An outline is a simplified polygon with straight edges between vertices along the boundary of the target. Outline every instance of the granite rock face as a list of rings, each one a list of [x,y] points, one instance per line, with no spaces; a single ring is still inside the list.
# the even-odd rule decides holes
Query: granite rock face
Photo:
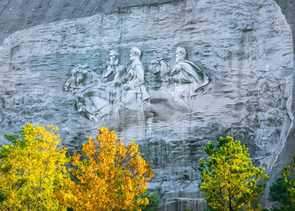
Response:
[[[202,0],[196,1],[184,0],[182,1],[168,1],[161,4],[143,5],[130,5],[108,14],[100,14],[89,17],[51,23],[16,32],[7,38],[0,47],[0,134],[16,131],[23,124],[30,121],[43,124],[54,123],[61,128],[63,143],[72,148],[78,148],[87,135],[95,133],[97,127],[106,126],[114,128],[125,141],[135,139],[140,143],[143,153],[155,170],[156,176],[150,188],[159,188],[165,201],[178,197],[198,197],[198,159],[203,156],[202,146],[210,140],[215,140],[217,136],[227,134],[235,136],[250,147],[252,156],[256,162],[271,171],[284,148],[290,130],[293,126],[292,103],[293,81],[293,55],[292,34],[290,28],[276,3],[271,0],[255,2],[251,0]],[[119,52],[120,64],[124,67],[130,66],[129,50],[135,46],[142,50],[142,61],[146,76],[144,85],[148,90],[151,100],[141,109],[135,111],[128,109],[120,113],[116,118],[104,118],[92,120],[84,116],[77,109],[75,96],[64,90],[65,83],[71,76],[71,70],[80,65],[100,80],[105,73],[110,50],[114,49]],[[177,102],[167,100],[164,96],[174,92],[170,89],[162,90],[162,85],[155,82],[154,89],[149,89],[152,60],[165,61],[170,72],[175,65],[177,47],[184,47],[188,53],[187,58],[191,63],[198,64],[211,81],[207,86],[190,100],[186,109]]]
[[[27,0],[1,0],[0,3],[0,42],[12,33],[16,31],[38,25],[66,19],[72,19],[94,15],[98,13],[108,13],[128,7],[147,5],[157,5],[169,2],[178,1],[180,0],[106,0],[81,0],[77,1],[67,0],[32,0],[28,2]]]
[[[282,168],[283,167],[288,163],[292,161],[294,156],[295,146],[294,139],[295,141],[295,129],[293,126],[293,128],[290,132],[286,142],[285,147],[283,151],[279,157],[277,162],[275,165],[275,167],[272,172],[272,177],[270,181],[270,182],[276,179],[278,176]],[[295,38],[294,40],[295,32],[295,12],[294,14],[295,8],[295,2],[292,0],[276,0],[286,18],[288,23],[290,26],[292,30],[293,36],[293,47],[295,50]],[[293,97],[292,110],[294,114],[295,106],[294,108],[295,104],[294,98],[295,100],[295,93],[293,90]],[[293,80],[294,82],[295,78],[295,76]]]
[[[292,0],[276,0],[277,3],[280,7],[287,20],[287,21],[291,28],[293,33],[293,37],[294,38],[295,32],[295,12],[294,14],[295,8],[295,2]],[[295,40],[293,39],[293,45],[295,48],[294,42],[295,44]]]

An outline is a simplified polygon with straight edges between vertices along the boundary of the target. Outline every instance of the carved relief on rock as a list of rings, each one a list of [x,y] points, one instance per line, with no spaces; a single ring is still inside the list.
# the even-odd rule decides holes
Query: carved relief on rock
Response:
[[[168,84],[167,91],[172,94],[172,103],[176,104],[181,107],[185,108],[187,111],[191,111],[192,104],[194,99],[204,87],[206,87],[209,83],[209,79],[203,69],[198,65],[187,59],[188,55],[186,49],[182,47],[177,47],[175,57],[175,64],[173,68],[165,72],[168,72]],[[166,68],[161,68],[164,69]]]
[[[98,75],[94,71],[89,71],[87,65],[77,65],[71,72],[71,76],[66,82],[64,87],[65,91],[71,92],[75,98],[75,106],[77,110],[89,119],[96,120],[100,119],[107,114],[110,110],[108,109],[110,102],[110,94],[108,91],[109,87],[104,85],[104,81],[100,79]]]
[[[176,50],[176,63],[171,73],[171,80],[172,82],[175,86],[178,97],[184,98],[188,98],[192,97],[196,95],[198,90],[203,87],[207,85],[208,85],[209,81],[208,77],[204,72],[201,67],[200,67],[196,64],[186,59],[187,57],[187,51],[182,47],[178,47]]]
[[[136,108],[133,106],[136,106],[143,103],[148,101],[150,97],[150,96],[145,86],[144,71],[145,73],[144,67],[141,61],[141,54],[142,56],[141,50],[136,47],[132,47],[130,51],[130,62],[131,62],[127,69],[125,78],[124,79],[123,83],[122,98],[121,98],[123,105],[127,108]]]
[[[152,60],[146,71],[141,59],[142,53],[140,49],[136,47],[131,47],[129,57],[130,62],[126,69],[120,64],[119,53],[113,49],[109,53],[109,57],[106,68],[100,76],[93,71],[90,71],[87,65],[77,65],[71,72],[71,76],[65,83],[64,87],[65,91],[71,92],[75,97],[75,102],[77,110],[89,119],[98,120],[108,115],[117,114],[126,109],[133,111],[137,111],[144,112],[146,107],[150,109],[150,105],[153,98],[164,99],[169,104],[180,104],[175,106],[185,106],[192,98],[198,94],[198,90],[210,83],[208,77],[200,67],[187,59],[187,53],[185,49],[181,47],[176,48],[176,59],[175,66],[171,69],[165,59],[161,58]]]
[[[4,112],[3,112],[5,108],[5,99],[4,98],[0,98],[0,109],[1,107],[0,114],[0,124],[2,124],[3,123],[5,119]]]

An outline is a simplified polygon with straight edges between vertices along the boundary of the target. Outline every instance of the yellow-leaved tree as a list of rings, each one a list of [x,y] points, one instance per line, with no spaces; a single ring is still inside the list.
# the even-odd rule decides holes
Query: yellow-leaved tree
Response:
[[[0,147],[0,191],[1,195],[0,210],[42,210],[46,211],[63,210],[67,209],[59,202],[67,201],[71,198],[71,194],[65,185],[67,180],[67,171],[65,165],[67,161],[66,156],[66,150],[58,147],[60,139],[58,133],[58,129],[53,126],[44,127],[27,124],[23,127],[20,136],[9,136],[12,143]]]
[[[82,146],[82,155],[76,154],[72,157],[71,168],[71,173],[75,182],[68,181],[75,198],[71,203],[71,208],[78,211],[113,210],[140,210],[140,207],[145,206],[149,203],[148,198],[143,196],[147,188],[147,184],[153,176],[153,174],[148,164],[143,158],[140,153],[138,145],[134,143],[128,144],[126,147],[123,142],[118,139],[115,133],[105,128],[101,128],[96,139],[90,138],[87,143]]]

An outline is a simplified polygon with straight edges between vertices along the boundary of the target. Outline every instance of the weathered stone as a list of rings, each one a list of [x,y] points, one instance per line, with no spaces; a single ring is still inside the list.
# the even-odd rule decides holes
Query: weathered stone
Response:
[[[250,147],[252,156],[258,164],[265,166],[271,171],[286,143],[286,138],[292,126],[293,116],[291,112],[293,84],[293,51],[291,31],[277,5],[271,0],[256,1],[250,0],[198,0],[183,0],[145,6],[130,5],[112,13],[42,25],[14,33],[5,40],[0,48],[0,107],[0,134],[16,130],[24,123],[30,121],[47,124],[52,122],[61,128],[63,143],[73,148],[78,148],[86,135],[95,133],[96,127],[107,126],[116,129],[124,140],[136,139],[140,143],[143,153],[155,170],[156,177],[151,185],[152,189],[159,189],[164,199],[199,196],[197,164],[198,159],[203,156],[202,147],[209,140],[214,140],[218,135],[229,134],[235,135]],[[78,65],[103,77],[110,49],[117,50],[120,54],[121,65],[128,67],[130,47],[138,46],[142,51],[142,62],[147,76],[153,80],[152,84],[147,83],[148,90],[151,95],[151,112],[127,111],[120,113],[117,119],[100,119],[96,122],[84,117],[74,108],[75,98],[70,92],[64,91],[65,82],[70,78],[72,69]],[[159,89],[162,85],[156,77],[152,67],[162,63],[161,71],[175,66],[175,50],[180,46],[188,50],[188,58],[191,62],[200,64],[211,81],[207,87],[188,103],[188,108],[167,103]]]
[[[0,3],[0,43],[13,32],[34,26],[67,19],[71,19],[90,16],[99,13],[110,13],[114,11],[119,11],[125,8],[139,6],[145,6],[158,5],[170,2],[183,1],[181,0],[106,0],[81,0],[77,1],[69,0],[30,0],[29,2],[26,0],[1,0]]]
[[[293,48],[295,48],[295,38],[294,40],[295,34],[295,12],[294,14],[295,8],[295,2],[292,0],[276,0],[276,1],[281,8],[283,13],[285,16],[292,30],[293,34]]]
[[[160,208],[160,210],[167,211],[185,211],[189,210],[198,211],[202,211],[206,209],[206,202],[204,199],[200,198],[193,198],[195,199],[189,198],[176,198],[176,199],[169,201],[165,202]]]
[[[293,128],[289,131],[289,134],[286,141],[284,149],[283,149],[278,158],[276,163],[274,165],[274,169],[273,167],[272,173],[269,184],[270,184],[280,176],[280,173],[283,167],[285,166],[293,160],[295,149],[294,138],[295,140],[295,129],[293,124]],[[293,49],[295,49],[295,38],[294,40],[295,32],[295,2],[292,0],[276,0],[276,1],[279,5],[281,7],[282,11],[286,18],[292,30],[293,34]],[[295,110],[295,91],[293,90],[292,114]],[[293,80],[294,82],[295,78],[294,76]]]

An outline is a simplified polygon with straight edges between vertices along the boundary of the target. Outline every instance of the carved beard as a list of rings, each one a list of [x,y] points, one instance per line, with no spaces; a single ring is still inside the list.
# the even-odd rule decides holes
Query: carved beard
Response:
[[[181,56],[176,56],[176,63],[177,63],[181,62],[185,60],[185,57]]]
[[[140,61],[140,57],[136,56],[131,56],[133,57],[130,57],[131,64],[134,63],[139,63]]]

